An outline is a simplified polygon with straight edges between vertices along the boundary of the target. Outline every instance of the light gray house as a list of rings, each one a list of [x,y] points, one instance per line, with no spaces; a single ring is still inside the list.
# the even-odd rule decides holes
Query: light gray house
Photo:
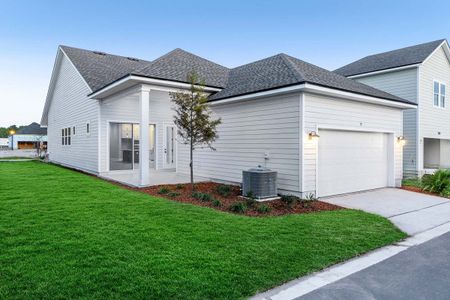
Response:
[[[152,61],[112,55],[101,52],[59,46],[41,123],[48,125],[48,152],[50,161],[136,186],[146,186],[173,180],[175,175],[189,173],[189,149],[177,141],[177,130],[174,125],[169,92],[188,88],[186,81],[187,73],[195,70],[205,82],[213,113],[222,118],[222,124],[218,127],[219,138],[214,145],[218,151],[203,149],[195,151],[195,175],[213,180],[240,183],[243,170],[260,165],[266,166],[278,172],[278,186],[281,193],[328,195],[399,185],[403,176],[402,161],[403,110],[414,108],[415,103],[344,77],[287,55],[280,54],[231,69],[217,64],[178,48]]]
[[[404,173],[405,177],[421,176],[425,173],[433,172],[439,168],[450,168],[450,107],[446,100],[446,88],[450,83],[450,54],[448,42],[444,39],[365,57],[336,70],[337,73],[411,101],[418,104],[418,108],[404,111],[404,133],[406,140],[403,157],[404,161]]]

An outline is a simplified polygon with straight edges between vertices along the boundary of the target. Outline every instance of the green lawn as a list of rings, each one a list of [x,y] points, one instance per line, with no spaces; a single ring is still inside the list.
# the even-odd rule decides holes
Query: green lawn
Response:
[[[157,198],[124,189],[96,178],[55,166],[34,161],[0,163],[0,298],[126,298],[179,299],[242,298],[373,249],[402,239],[406,236],[383,218],[358,211],[346,210],[311,214],[261,218],[245,217]]]

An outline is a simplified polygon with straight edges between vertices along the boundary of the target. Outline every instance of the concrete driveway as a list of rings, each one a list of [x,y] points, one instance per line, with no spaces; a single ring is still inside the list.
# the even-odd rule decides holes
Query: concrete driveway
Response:
[[[386,217],[399,228],[410,235],[413,235],[446,223],[450,221],[450,200],[440,197],[429,195],[393,188],[387,188],[363,192],[323,198],[319,200],[348,208],[357,209],[373,213]]]

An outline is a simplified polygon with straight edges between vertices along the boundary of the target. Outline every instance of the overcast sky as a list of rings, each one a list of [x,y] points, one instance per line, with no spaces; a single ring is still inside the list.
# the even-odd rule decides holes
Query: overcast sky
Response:
[[[0,126],[28,124],[40,120],[57,48],[61,44],[151,60],[175,48],[179,47],[229,67],[233,67],[282,52],[331,70],[367,55],[442,38],[450,37],[450,1],[343,1],[247,1],[241,0],[211,1],[114,1],[38,1],[0,0]]]

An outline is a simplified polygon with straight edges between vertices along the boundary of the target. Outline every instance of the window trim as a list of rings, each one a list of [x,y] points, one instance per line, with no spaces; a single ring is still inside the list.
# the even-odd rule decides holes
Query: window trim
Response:
[[[441,109],[446,109],[447,101],[447,96],[446,98],[447,92],[447,85],[445,82],[438,80],[433,80],[432,91],[432,95],[433,95],[432,99],[433,107]],[[438,105],[435,104],[435,94],[436,96],[435,90],[435,86],[436,82],[439,86],[438,89]],[[442,88],[443,85],[445,89],[445,94],[441,94]],[[442,101],[442,96],[444,96],[444,101]]]
[[[71,136],[71,127],[66,127],[61,129],[61,145],[64,146],[70,146],[71,144],[72,139]]]

